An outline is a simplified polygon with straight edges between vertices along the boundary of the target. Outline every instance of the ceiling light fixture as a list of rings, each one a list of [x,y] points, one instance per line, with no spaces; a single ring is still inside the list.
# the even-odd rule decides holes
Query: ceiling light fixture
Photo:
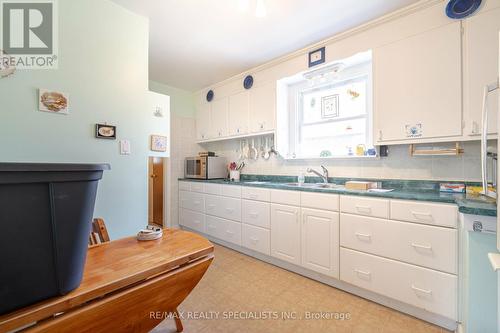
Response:
[[[261,18],[265,17],[267,15],[267,11],[264,0],[257,0],[256,10],[255,13],[256,17]]]

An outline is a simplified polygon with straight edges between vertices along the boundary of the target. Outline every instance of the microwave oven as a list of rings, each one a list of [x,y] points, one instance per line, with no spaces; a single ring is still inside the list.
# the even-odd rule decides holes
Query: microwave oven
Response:
[[[196,157],[189,157],[185,159],[184,177],[194,179],[216,179],[227,178],[228,175],[226,158],[222,157],[210,156],[198,156]]]

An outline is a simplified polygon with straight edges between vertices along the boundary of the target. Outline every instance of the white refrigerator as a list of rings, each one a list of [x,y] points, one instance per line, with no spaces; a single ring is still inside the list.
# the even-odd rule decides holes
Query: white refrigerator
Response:
[[[500,331],[500,305],[500,285],[500,252],[490,253],[488,255],[493,268],[497,273],[498,280],[497,287],[498,285],[497,306],[498,316],[497,331]],[[488,93],[499,89],[499,79],[498,81],[489,85],[485,87],[485,100],[487,100]],[[500,251],[500,214],[497,213],[497,250]],[[499,34],[499,73],[498,77],[500,78],[500,31]],[[486,112],[486,121],[487,119],[487,114],[485,105],[486,101],[483,100],[483,116]],[[500,201],[498,196],[497,199],[497,212],[500,212]],[[500,176],[500,163],[497,166],[497,172]],[[484,155],[483,158],[483,174],[485,169],[484,164]],[[500,107],[500,94],[498,94],[499,102]],[[500,110],[491,110],[494,112],[499,112]],[[500,117],[498,117],[499,121],[499,130],[500,128]],[[482,150],[484,147],[484,141],[483,139]],[[483,184],[485,176],[483,175]]]

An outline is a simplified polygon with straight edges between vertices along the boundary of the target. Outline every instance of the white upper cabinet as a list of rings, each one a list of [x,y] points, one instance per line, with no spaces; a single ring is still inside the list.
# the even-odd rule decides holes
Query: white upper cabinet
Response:
[[[200,101],[197,108],[196,117],[196,132],[197,140],[206,140],[210,138],[210,130],[211,108],[211,104],[205,101]]]
[[[211,111],[210,134],[210,138],[218,138],[227,137],[228,133],[228,100],[227,96],[222,98],[218,99],[211,102]]]
[[[485,85],[495,82],[498,76],[498,59],[500,20],[500,8],[496,8],[473,16],[465,21],[464,26],[465,33],[464,42],[464,55],[465,59],[464,76],[464,87],[465,127],[464,131],[466,136],[480,135],[482,132],[482,113],[483,90]],[[488,134],[497,134],[498,92],[494,92],[489,95],[488,102],[489,113]]]
[[[276,81],[272,81],[261,85],[253,87],[250,91],[250,115],[249,124],[250,132],[255,133],[275,130],[276,106]]]
[[[229,112],[228,116],[229,128],[229,136],[234,136],[243,135],[248,133],[249,102],[249,91],[244,91],[233,95],[229,96]]]
[[[462,88],[461,65],[461,22],[455,22],[374,49],[374,141],[379,144],[449,138],[462,136],[462,102],[461,94]]]

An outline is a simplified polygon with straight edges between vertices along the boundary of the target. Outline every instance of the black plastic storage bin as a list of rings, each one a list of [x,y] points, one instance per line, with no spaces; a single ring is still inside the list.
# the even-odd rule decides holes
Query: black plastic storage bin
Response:
[[[88,239],[91,228],[98,182],[102,178],[103,170],[110,170],[109,164],[42,164],[20,163],[0,163],[0,314],[55,296],[63,295],[78,287],[81,281],[88,247]]]

